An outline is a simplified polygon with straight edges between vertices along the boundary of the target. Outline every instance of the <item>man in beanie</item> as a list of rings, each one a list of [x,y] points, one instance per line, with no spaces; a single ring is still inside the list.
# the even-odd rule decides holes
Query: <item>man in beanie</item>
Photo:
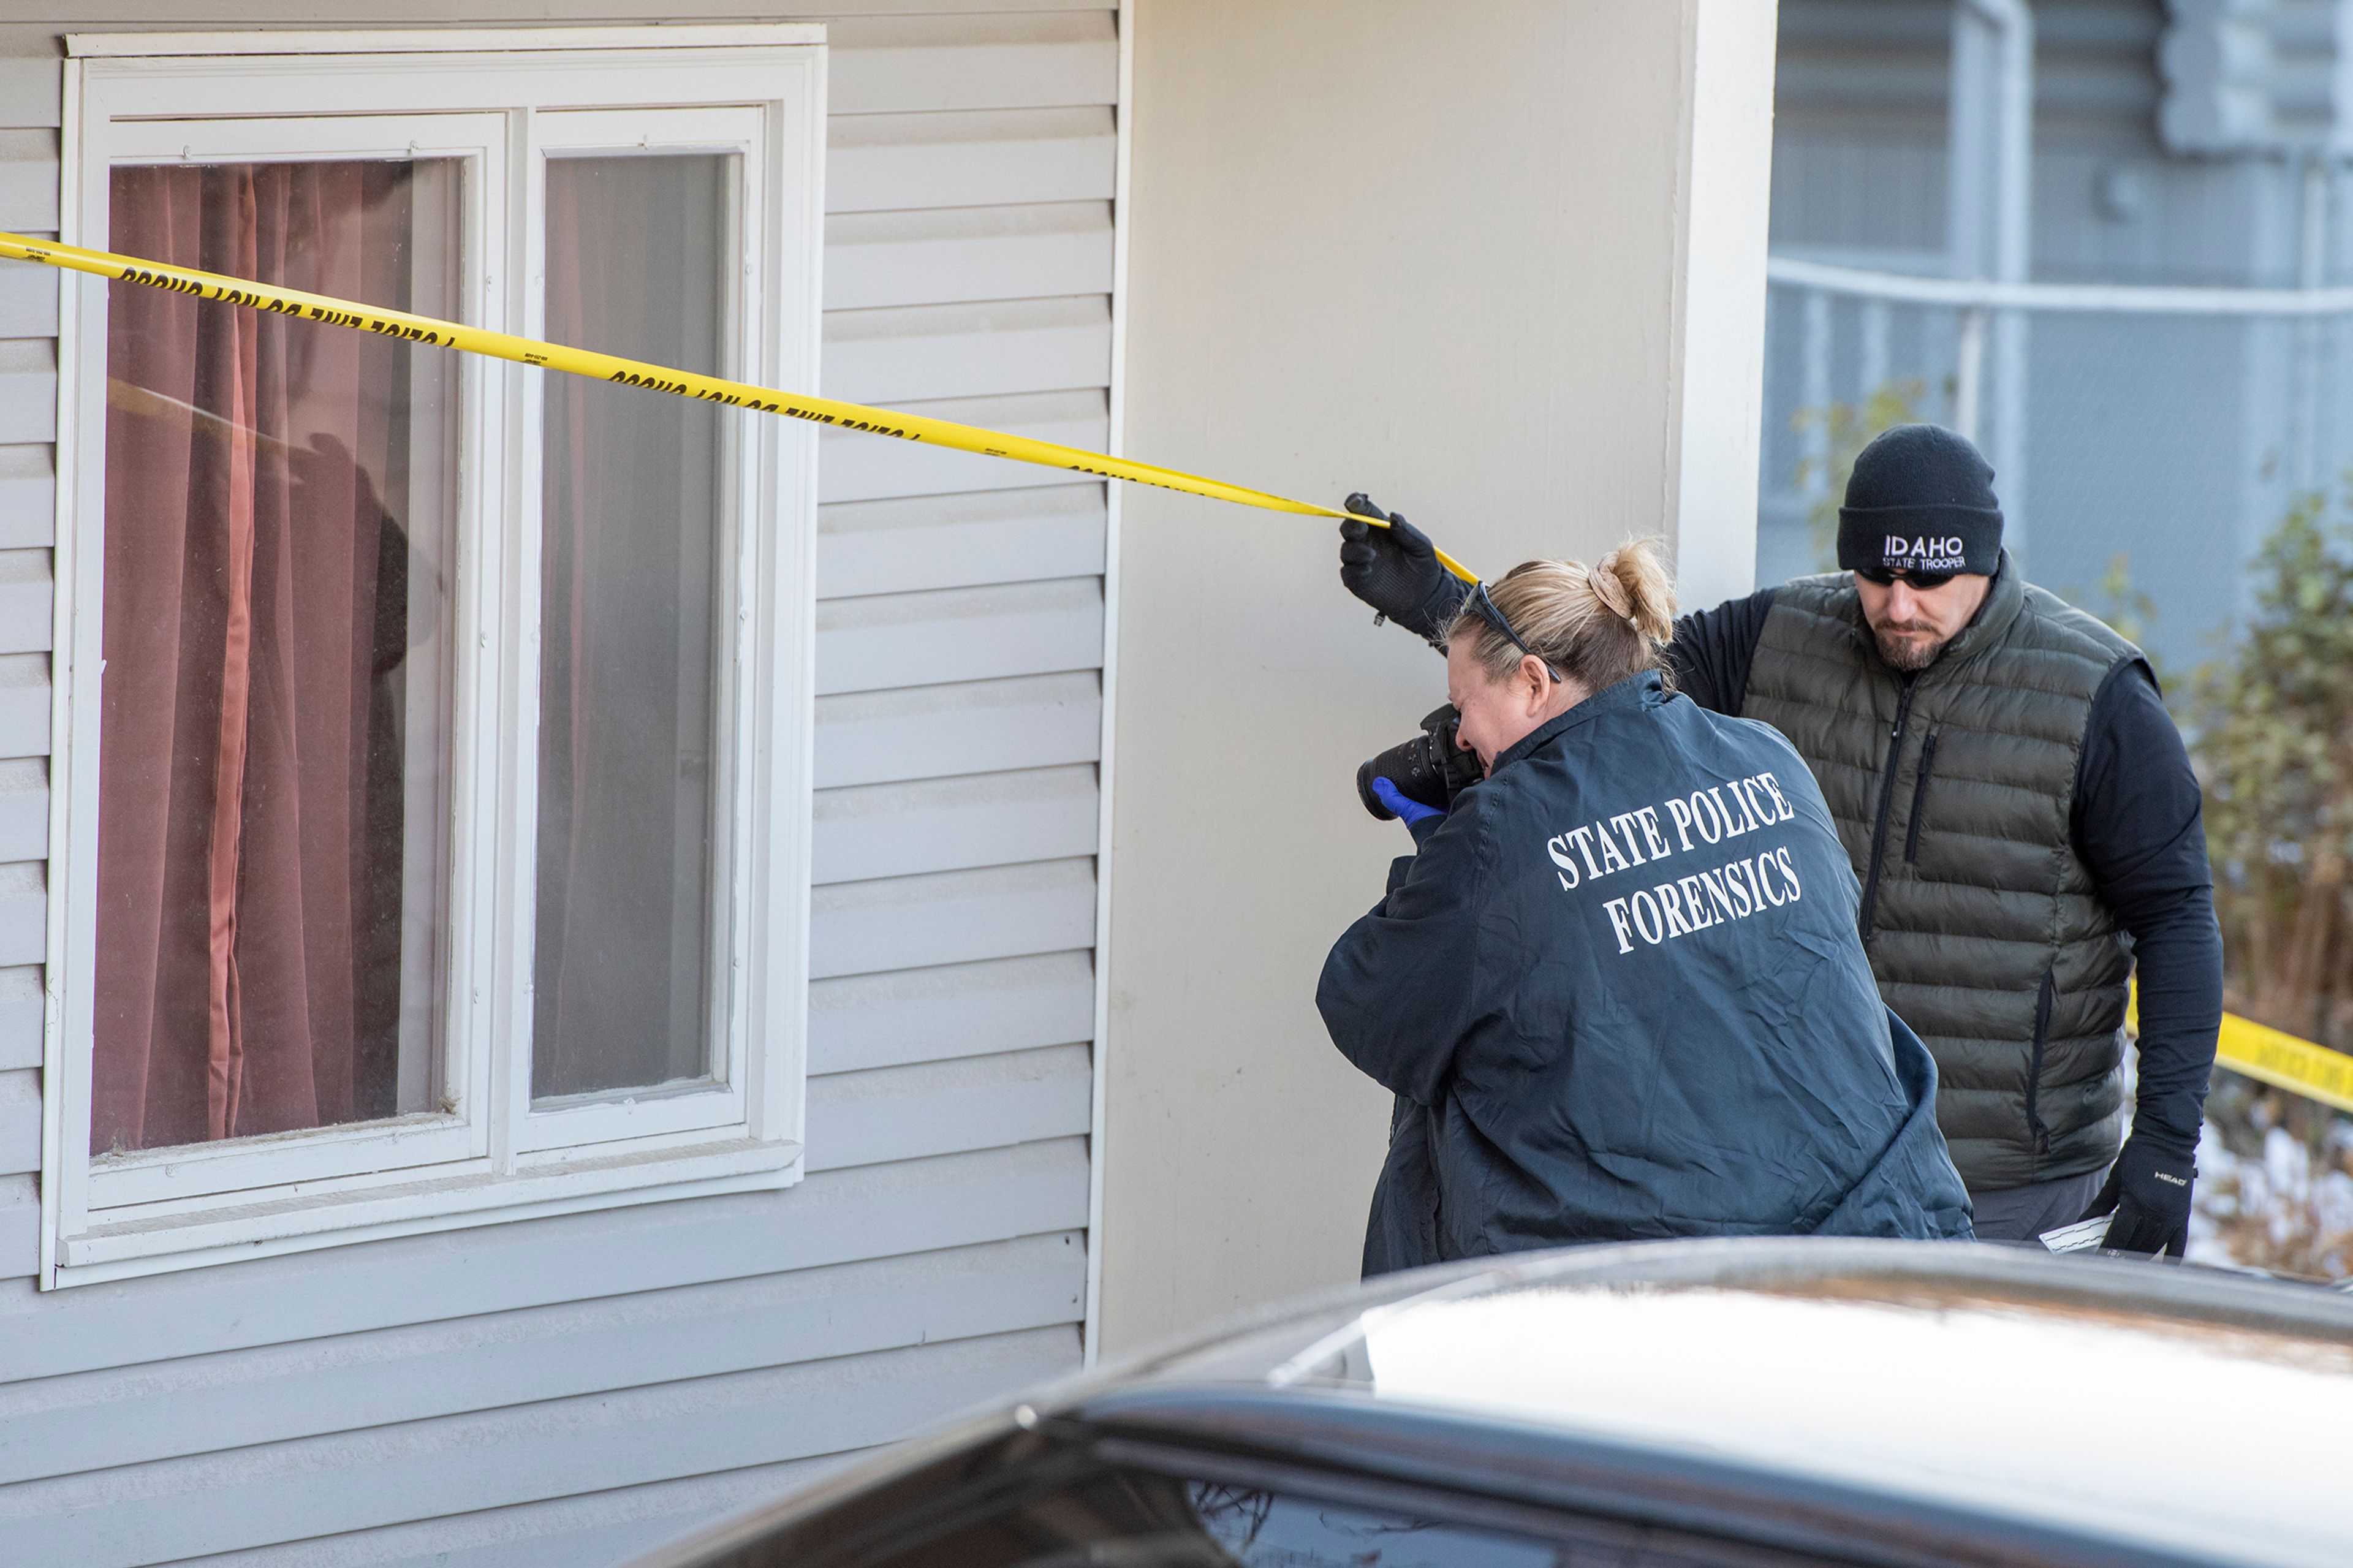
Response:
[[[1816,774],[1862,885],[1860,930],[1884,1001],[1928,1043],[1939,1068],[1938,1121],[1972,1198],[1978,1237],[2027,1241],[2060,1225],[2112,1212],[2105,1244],[2125,1251],[2179,1255],[2186,1238],[2202,1110],[2221,1019],[2221,957],[2196,779],[2145,658],[2107,626],[2023,579],[2005,551],[1992,470],[1968,440],[1937,426],[1913,424],[1886,431],[1858,456],[1841,510],[1839,574],[1799,579],[1681,619],[1668,656],[1681,689],[1707,709],[1769,721],[1790,740]],[[1434,641],[1463,594],[1419,531],[1394,516],[1389,529],[1342,523],[1342,582],[1386,616]],[[2139,1069],[2131,1133],[2123,1144],[2123,1031],[2128,974],[2138,965]],[[1349,510],[1383,516],[1359,496]]]

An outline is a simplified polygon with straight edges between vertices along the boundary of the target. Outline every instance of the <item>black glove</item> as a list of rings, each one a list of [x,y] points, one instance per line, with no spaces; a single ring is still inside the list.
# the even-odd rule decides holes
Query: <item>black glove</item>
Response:
[[[1344,509],[1363,517],[1388,519],[1386,530],[1353,521],[1340,522],[1341,580],[1348,591],[1388,619],[1440,647],[1466,594],[1465,586],[1437,561],[1432,542],[1398,514],[1386,513],[1360,492],[1347,497]]]
[[[2157,1142],[2137,1133],[2126,1140],[2098,1195],[2081,1218],[2114,1213],[2103,1244],[2108,1249],[2147,1255],[2183,1256],[2196,1172],[2193,1158],[2161,1147]]]

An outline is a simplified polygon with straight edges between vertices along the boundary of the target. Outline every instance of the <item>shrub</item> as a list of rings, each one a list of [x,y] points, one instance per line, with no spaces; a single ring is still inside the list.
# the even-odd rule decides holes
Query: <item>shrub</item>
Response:
[[[2225,946],[2231,1009],[2306,1038],[2340,1047],[2353,1021],[2353,898],[2348,898],[2348,856],[2353,856],[2353,491],[2343,509],[2332,514],[2317,495],[2299,501],[2262,545],[2252,565],[2254,610],[2224,656],[2200,669],[2188,709],[2195,756],[2206,791],[2205,821]]]
[[[2226,958],[2226,1008],[2337,1049],[2353,1043],[2353,900],[2348,892],[2348,856],[2353,856],[2353,487],[2334,510],[2321,494],[2302,498],[2262,544],[2250,566],[2253,607],[2222,655],[2200,668],[2183,704],[2204,794],[2205,824]],[[2340,1279],[2353,1270],[2353,1120],[2310,1100],[2219,1070],[2208,1103],[2193,1254],[2299,1275]]]

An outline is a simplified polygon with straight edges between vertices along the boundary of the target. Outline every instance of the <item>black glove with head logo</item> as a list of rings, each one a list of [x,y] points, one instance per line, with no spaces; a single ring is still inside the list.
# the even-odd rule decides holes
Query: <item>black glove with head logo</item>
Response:
[[[2137,1133],[2127,1139],[2097,1196],[2082,1217],[2114,1214],[2103,1245],[2107,1249],[2147,1255],[2183,1256],[2196,1172],[2193,1157],[2161,1147],[2157,1141]]]
[[[1432,542],[1398,514],[1385,512],[1360,492],[1348,496],[1344,509],[1361,517],[1388,520],[1388,529],[1353,521],[1341,522],[1341,580],[1348,591],[1388,619],[1440,647],[1468,588],[1437,561]]]

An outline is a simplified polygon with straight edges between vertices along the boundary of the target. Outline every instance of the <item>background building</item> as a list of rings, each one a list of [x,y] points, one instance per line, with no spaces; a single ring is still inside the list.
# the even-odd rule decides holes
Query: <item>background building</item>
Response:
[[[2338,487],[2353,450],[2346,359],[2348,237],[2347,160],[2353,138],[2353,10],[2333,0],[1788,0],[1781,7],[1771,239],[1775,257],[1909,276],[2125,287],[2077,296],[2078,307],[1984,313],[1974,329],[1963,310],[1780,283],[1771,292],[1758,582],[1816,568],[1806,517],[1830,489],[1836,437],[1812,412],[1894,394],[1882,411],[1974,426],[1990,455],[2027,569],[2038,582],[2094,600],[2116,555],[2158,607],[2151,644],[2174,670],[2204,657],[2242,598],[2242,562],[2301,493]],[[2151,286],[2224,291],[2190,298],[2132,293]],[[1977,370],[1963,370],[1970,331],[1983,343]]]

